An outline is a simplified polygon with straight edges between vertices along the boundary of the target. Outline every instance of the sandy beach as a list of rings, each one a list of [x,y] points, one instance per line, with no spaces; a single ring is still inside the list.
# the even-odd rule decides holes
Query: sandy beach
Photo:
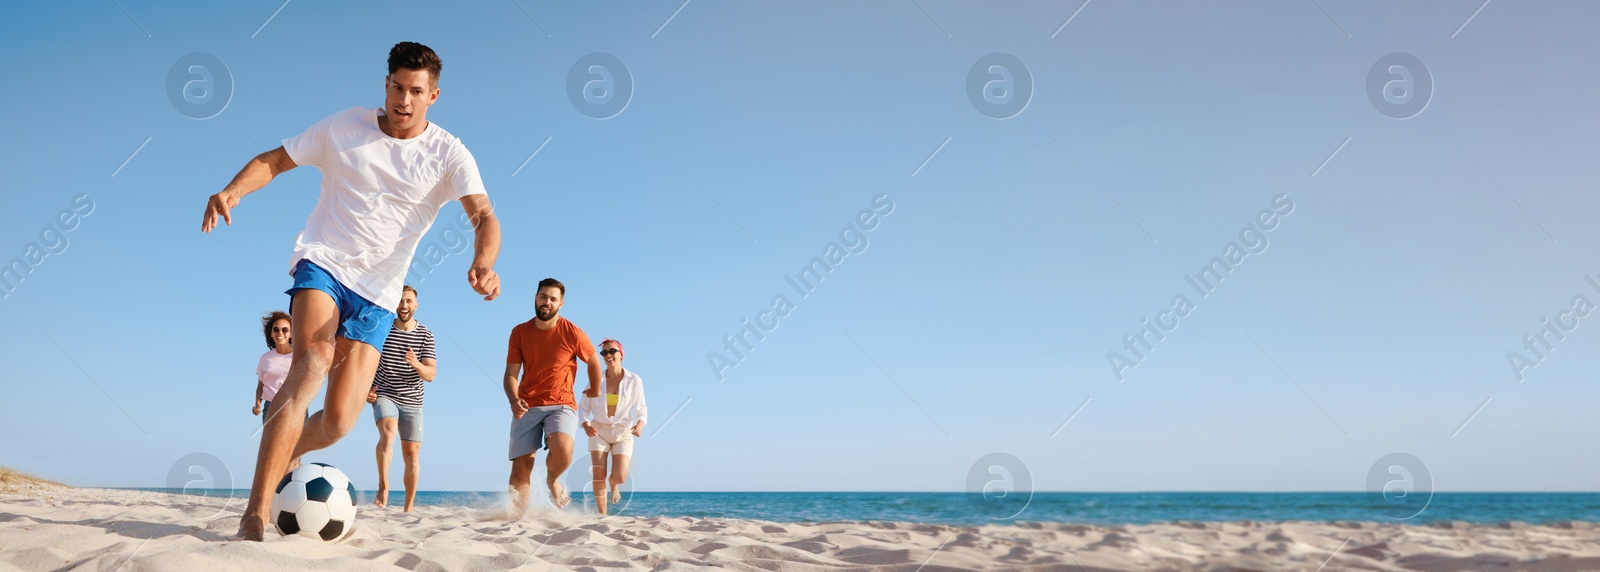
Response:
[[[1545,526],[1442,523],[1420,526],[1365,523],[1266,522],[1182,523],[1110,527],[1049,523],[969,527],[882,522],[800,524],[728,519],[609,517],[545,510],[507,521],[489,509],[419,506],[414,513],[363,506],[353,531],[341,541],[328,543],[270,533],[267,543],[231,541],[243,501],[139,491],[70,488],[41,484],[0,492],[0,570],[455,570],[680,570],[709,567],[743,570],[1318,570],[1541,570],[1600,570],[1600,532],[1592,522]]]

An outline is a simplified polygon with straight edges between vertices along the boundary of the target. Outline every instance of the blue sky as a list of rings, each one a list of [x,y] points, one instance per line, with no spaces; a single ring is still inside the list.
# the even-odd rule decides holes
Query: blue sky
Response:
[[[646,385],[654,424],[635,452],[637,490],[964,490],[972,464],[992,452],[1014,455],[1039,490],[1362,490],[1375,460],[1397,451],[1420,458],[1438,490],[1595,490],[1600,464],[1594,457],[1598,314],[1582,319],[1519,383],[1506,357],[1581,294],[1600,301],[1583,277],[1600,273],[1594,217],[1600,85],[1584,66],[1600,55],[1593,4],[1306,2],[1169,3],[1067,2],[582,3],[501,2],[444,11],[422,6],[121,2],[98,4],[28,3],[9,10],[0,43],[12,57],[0,101],[10,136],[0,140],[0,262],[27,255],[30,242],[57,246],[0,301],[0,463],[81,486],[163,486],[174,461],[196,451],[217,457],[242,488],[253,466],[259,420],[249,415],[262,312],[285,307],[290,246],[315,201],[318,173],[302,168],[246,199],[220,233],[198,233],[202,206],[252,156],[343,108],[381,105],[385,53],[398,40],[423,41],[443,56],[442,95],[429,116],[472,149],[504,224],[503,298],[485,304],[465,284],[466,255],[409,278],[422,291],[418,318],[438,336],[439,376],[427,391],[424,489],[496,490],[504,486],[507,407],[497,379],[510,327],[531,317],[534,284],[549,275],[569,285],[565,315],[595,338],[621,338]],[[603,121],[584,115],[568,97],[567,69],[591,52],[615,55],[634,81],[626,109]],[[986,116],[967,94],[968,69],[991,52],[1014,55],[1033,81],[1026,108],[1006,120]],[[1421,113],[1395,120],[1368,99],[1368,70],[1389,53],[1414,55],[1434,81]],[[168,97],[168,70],[197,51],[221,60],[233,82],[226,108],[196,120]],[[1282,193],[1296,206],[1208,297],[1200,298],[1186,283]],[[895,207],[808,297],[786,283],[881,194]],[[1106,355],[1184,293],[1194,309],[1119,383]],[[794,309],[719,382],[706,357],[784,293]],[[368,412],[348,438],[313,459],[338,465],[370,489],[376,436]],[[71,231],[45,230],[81,194],[94,206]],[[442,243],[461,207],[449,205],[423,244]]]

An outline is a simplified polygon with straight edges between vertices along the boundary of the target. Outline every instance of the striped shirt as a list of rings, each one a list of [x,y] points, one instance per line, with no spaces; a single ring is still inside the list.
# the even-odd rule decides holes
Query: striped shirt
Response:
[[[423,403],[423,383],[419,374],[405,359],[407,349],[413,350],[419,360],[436,360],[434,337],[429,329],[418,322],[411,332],[392,327],[385,342],[374,383],[378,395],[388,397],[398,405],[419,408]]]

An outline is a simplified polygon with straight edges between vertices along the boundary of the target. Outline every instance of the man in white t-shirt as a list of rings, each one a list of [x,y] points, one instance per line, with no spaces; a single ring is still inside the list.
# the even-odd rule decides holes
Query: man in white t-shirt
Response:
[[[231,211],[242,197],[267,185],[276,175],[305,164],[321,170],[321,196],[296,241],[289,268],[294,281],[290,294],[294,348],[291,369],[272,406],[287,415],[274,415],[264,428],[249,499],[237,535],[244,540],[263,540],[276,481],[307,452],[329,447],[350,431],[359,416],[380,359],[380,351],[393,321],[407,270],[418,243],[447,201],[460,200],[475,229],[475,252],[466,278],[474,291],[491,301],[499,295],[499,279],[493,268],[499,251],[500,229],[473,158],[460,140],[424,117],[439,95],[440,58],[429,48],[413,42],[401,42],[390,50],[383,109],[357,108],[333,114],[282,145],[251,160],[222,191],[209,198],[201,230],[210,233],[220,219],[231,226]],[[322,411],[303,419],[325,376],[330,380]]]

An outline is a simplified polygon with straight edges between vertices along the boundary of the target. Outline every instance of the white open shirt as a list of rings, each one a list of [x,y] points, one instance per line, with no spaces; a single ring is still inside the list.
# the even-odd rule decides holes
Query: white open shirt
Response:
[[[578,414],[580,424],[584,422],[631,425],[647,422],[647,408],[641,378],[631,370],[624,369],[624,375],[619,385],[619,397],[615,415],[608,415],[603,384],[601,396],[594,398],[585,397],[580,393],[578,397]]]

